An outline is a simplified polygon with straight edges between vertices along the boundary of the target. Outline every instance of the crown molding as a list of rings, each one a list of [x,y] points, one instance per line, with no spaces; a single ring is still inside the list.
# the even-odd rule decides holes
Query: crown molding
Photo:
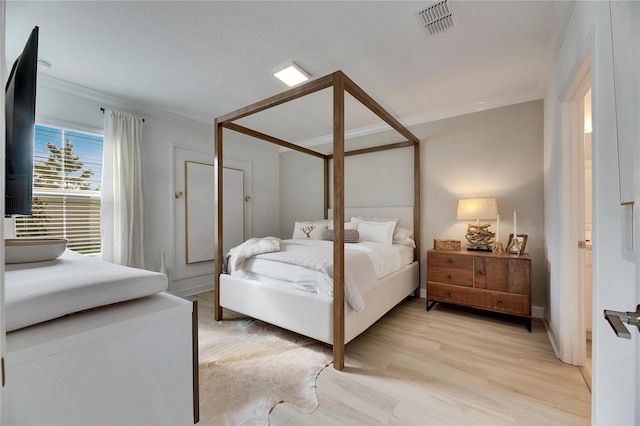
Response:
[[[146,118],[155,118],[181,125],[189,127],[199,127],[211,131],[212,127],[212,123],[205,123],[182,116],[174,114],[164,110],[152,107],[108,94],[44,74],[38,75],[38,85],[51,89],[81,97],[82,98],[104,104],[103,107],[115,107],[144,116]]]
[[[150,118],[155,118],[192,128],[199,128],[205,131],[212,131],[212,124],[177,115],[163,110],[104,93],[73,83],[43,74],[38,76],[38,84],[51,89],[77,96],[103,104],[107,107],[115,107]],[[407,128],[421,124],[458,116],[492,109],[534,100],[543,99],[543,93],[535,88],[503,97],[469,103],[403,118],[399,120]],[[385,123],[379,123],[372,125],[350,130],[345,132],[345,138],[350,139],[392,130],[390,126]],[[333,134],[300,141],[296,144],[307,148],[324,144],[331,143],[333,139]],[[251,140],[241,140],[259,148],[262,147]],[[280,148],[279,152],[288,152],[287,148]]]
[[[406,127],[410,128],[417,125],[472,113],[488,110],[535,100],[543,99],[544,95],[540,90],[532,89],[498,98],[465,104],[426,113],[403,118],[398,120]],[[385,123],[381,123],[363,127],[351,130],[345,132],[345,139],[354,138],[391,130],[391,127]],[[298,142],[298,145],[307,148],[332,142],[333,136],[331,134]],[[280,152],[286,152],[290,149],[281,148]]]

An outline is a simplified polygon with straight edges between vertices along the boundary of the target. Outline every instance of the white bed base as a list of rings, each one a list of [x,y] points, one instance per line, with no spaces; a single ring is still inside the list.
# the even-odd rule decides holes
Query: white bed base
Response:
[[[154,295],[46,322],[12,332],[7,334],[6,374],[7,424],[110,425],[182,425],[193,424],[197,405],[194,405],[194,378],[192,345],[193,303],[164,292]]]
[[[332,297],[325,296],[252,280],[244,279],[222,274],[220,278],[220,302],[223,307],[318,340],[333,345],[333,318]],[[345,344],[364,331],[415,290],[419,284],[419,263],[415,262],[379,280],[374,289],[365,298],[366,307],[357,313],[345,303]]]

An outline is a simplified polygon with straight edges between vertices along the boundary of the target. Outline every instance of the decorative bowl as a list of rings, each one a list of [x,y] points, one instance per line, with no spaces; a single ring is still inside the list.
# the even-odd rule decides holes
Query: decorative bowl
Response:
[[[63,238],[17,238],[15,239],[5,239],[5,264],[27,263],[47,261],[56,259],[66,250],[67,240]]]

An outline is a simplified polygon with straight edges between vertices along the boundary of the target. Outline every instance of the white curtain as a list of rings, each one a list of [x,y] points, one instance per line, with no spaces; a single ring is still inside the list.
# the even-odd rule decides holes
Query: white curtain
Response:
[[[101,239],[103,260],[118,264],[140,268],[144,268],[143,219],[143,205],[141,151],[143,120],[127,113],[106,109],[104,113],[104,138],[101,211]]]

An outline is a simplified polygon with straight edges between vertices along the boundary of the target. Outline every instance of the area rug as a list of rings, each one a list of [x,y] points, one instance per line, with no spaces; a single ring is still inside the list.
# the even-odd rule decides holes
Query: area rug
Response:
[[[331,348],[327,345],[257,320],[245,319],[231,319],[220,322],[210,321],[199,325],[200,404],[200,425],[269,425],[269,412],[278,403],[285,402],[293,404],[304,413],[312,413],[318,405],[315,387],[316,376],[331,363]]]

